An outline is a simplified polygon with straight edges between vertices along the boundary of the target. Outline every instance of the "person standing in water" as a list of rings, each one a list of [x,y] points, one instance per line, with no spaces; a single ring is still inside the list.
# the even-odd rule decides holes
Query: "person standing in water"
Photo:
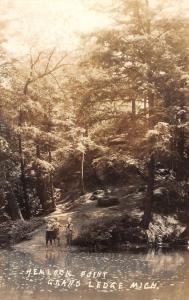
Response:
[[[54,230],[53,226],[53,222],[50,220],[49,220],[46,227],[46,247],[48,247],[48,246],[49,241],[51,246],[52,246],[53,234]]]
[[[70,247],[72,243],[73,233],[73,225],[71,217],[69,217],[68,220],[68,222],[66,226],[66,234],[67,246],[68,246]]]
[[[54,244],[56,244],[56,239],[58,243],[58,246],[60,246],[60,223],[59,223],[57,218],[54,218],[53,227],[54,232],[53,230],[53,236]]]

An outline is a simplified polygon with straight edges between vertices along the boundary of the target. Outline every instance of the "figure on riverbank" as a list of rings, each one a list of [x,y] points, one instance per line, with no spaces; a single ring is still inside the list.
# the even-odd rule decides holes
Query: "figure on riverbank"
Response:
[[[54,233],[53,222],[50,220],[49,220],[46,227],[46,247],[48,247],[48,246],[49,241],[51,246],[52,246],[53,234]]]
[[[58,243],[58,246],[60,246],[60,223],[59,223],[57,218],[54,218],[53,227],[53,239],[55,245],[56,243],[56,239]]]
[[[73,233],[73,225],[71,217],[69,217],[68,220],[68,222],[66,226],[66,234],[67,246],[68,246],[70,247],[72,243]]]

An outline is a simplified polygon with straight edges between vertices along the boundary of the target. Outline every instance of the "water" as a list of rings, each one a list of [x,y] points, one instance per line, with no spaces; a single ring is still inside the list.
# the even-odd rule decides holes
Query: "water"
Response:
[[[50,250],[41,249],[29,252],[17,250],[0,250],[0,299],[7,300],[11,299],[18,300],[29,300],[33,299],[42,300],[58,300],[62,299],[73,300],[77,299],[104,300],[108,299],[129,300],[137,300],[141,299],[146,300],[189,300],[189,252],[187,249],[167,250],[156,250],[142,251],[115,253],[90,253],[57,249],[57,247]]]

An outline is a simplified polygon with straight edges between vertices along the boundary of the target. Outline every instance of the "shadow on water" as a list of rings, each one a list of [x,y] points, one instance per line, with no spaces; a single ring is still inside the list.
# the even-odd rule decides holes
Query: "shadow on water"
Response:
[[[69,300],[81,299],[102,300],[110,299],[131,300],[137,300],[141,299],[150,300],[160,299],[183,300],[188,299],[189,273],[189,252],[185,249],[176,249],[172,250],[160,249],[153,249],[141,251],[132,251],[108,253],[92,252],[85,252],[66,249],[68,250],[59,249],[55,247],[49,250],[43,249],[26,252],[5,249],[0,250],[0,299],[29,300],[33,299],[42,300],[54,299],[58,300],[64,297]]]

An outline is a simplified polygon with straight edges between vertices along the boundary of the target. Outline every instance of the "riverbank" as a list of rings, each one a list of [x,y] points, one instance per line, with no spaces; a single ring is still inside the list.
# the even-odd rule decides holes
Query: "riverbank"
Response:
[[[79,197],[73,201],[65,202],[58,204],[55,211],[46,216],[39,218],[34,218],[29,221],[20,221],[15,222],[9,221],[1,224],[0,231],[1,246],[13,245],[19,243],[18,247],[24,248],[45,247],[45,226],[42,226],[50,219],[56,217],[60,223],[61,227],[61,246],[66,247],[66,236],[65,229],[68,218],[71,217],[74,225],[73,246],[86,250],[101,250],[137,248],[160,246],[165,245],[169,247],[174,245],[187,244],[188,238],[188,230],[186,212],[184,215],[180,213],[163,213],[154,211],[150,225],[148,230],[144,230],[141,225],[143,213],[143,203],[146,195],[145,191],[138,190],[135,186],[131,186],[125,187],[110,187],[105,190],[98,190],[91,192]]]
[[[71,217],[74,227],[73,246],[82,249],[95,251],[102,250],[137,248],[160,246],[164,245],[169,246],[187,244],[187,224],[181,221],[178,214],[166,214],[154,212],[152,218],[150,225],[148,230],[144,230],[141,226],[141,222],[143,213],[143,201],[145,196],[145,192],[136,190],[135,186],[128,186],[130,187],[114,188],[105,191],[99,190],[84,195],[71,202],[58,204],[56,210],[44,218],[44,222],[52,218],[56,217],[60,223],[61,227],[61,247],[65,248],[66,244],[65,230],[68,217]],[[31,240],[23,242],[18,247],[24,248],[45,247],[45,227],[40,227],[38,231],[33,236]]]
[[[45,222],[44,218],[33,218],[30,220],[26,220],[28,221],[23,220],[11,221],[11,220],[4,222],[0,224],[0,246],[3,247],[12,245],[21,242],[25,240],[27,241],[31,239],[32,239],[34,231],[38,228],[42,226]]]

